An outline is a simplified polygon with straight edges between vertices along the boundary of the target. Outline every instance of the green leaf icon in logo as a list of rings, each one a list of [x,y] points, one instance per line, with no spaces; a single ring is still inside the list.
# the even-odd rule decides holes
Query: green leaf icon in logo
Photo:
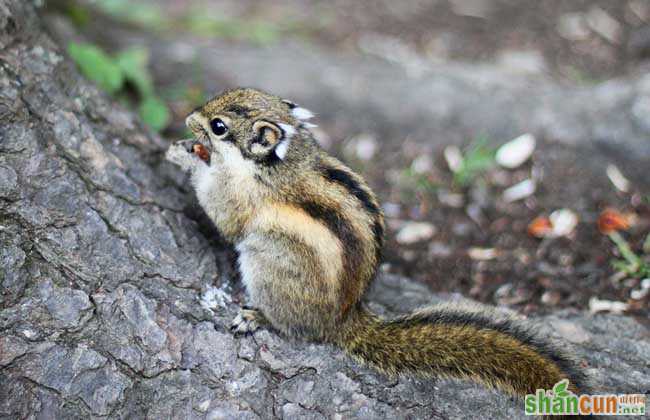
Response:
[[[553,388],[553,393],[555,397],[563,398],[566,397],[570,396],[570,392],[567,391],[569,381],[567,380],[569,379],[563,379],[563,380],[555,384]]]

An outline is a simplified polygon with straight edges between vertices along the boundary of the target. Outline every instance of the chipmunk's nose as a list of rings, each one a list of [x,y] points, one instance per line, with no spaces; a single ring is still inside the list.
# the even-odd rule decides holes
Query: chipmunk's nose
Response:
[[[188,153],[193,153],[193,146],[196,140],[192,139],[184,139],[182,140],[177,141],[173,144],[183,147]]]

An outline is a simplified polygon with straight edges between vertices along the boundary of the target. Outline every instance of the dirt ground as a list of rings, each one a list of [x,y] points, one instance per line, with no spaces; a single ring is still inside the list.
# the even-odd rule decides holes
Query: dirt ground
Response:
[[[581,158],[583,151],[542,139],[531,160],[511,172],[494,166],[476,173],[466,185],[459,185],[447,167],[442,147],[431,151],[429,161],[418,158],[422,151],[401,137],[377,146],[377,140],[344,132],[335,122],[324,120],[320,134],[327,137],[326,147],[365,176],[386,207],[389,230],[383,270],[408,276],[429,284],[433,290],[462,294],[484,302],[506,305],[527,312],[545,312],[558,308],[588,309],[592,298],[625,302],[630,313],[647,317],[650,295],[631,298],[641,287],[644,275],[620,275],[612,266],[612,260],[620,257],[611,240],[597,229],[598,215],[609,206],[635,215],[635,224],[624,234],[632,249],[647,261],[642,249],[650,228],[650,184],[639,165],[624,169],[634,175],[629,193],[618,192],[611,183],[586,177],[570,161]],[[650,67],[650,2],[642,0],[598,1],[474,0],[423,0],[404,2],[381,0],[369,2],[283,0],[278,2],[183,0],[165,0],[157,3],[171,19],[183,20],[189,9],[221,15],[231,30],[237,22],[259,22],[259,41],[272,47],[277,40],[286,38],[322,48],[354,54],[377,55],[387,59],[432,64],[455,61],[494,64],[569,85],[591,85],[606,79],[647,72]],[[558,238],[537,239],[528,234],[528,225],[538,216],[544,217],[563,206],[572,209],[580,218],[574,233]],[[543,174],[544,182],[532,196],[509,204],[501,196],[505,186],[524,179],[532,172]],[[400,231],[412,221],[433,224],[435,233],[411,244],[396,240]],[[175,124],[163,134],[171,139],[182,135],[182,110],[187,107],[176,106]],[[604,173],[609,160],[608,150],[588,157]],[[250,42],[233,30],[222,34],[236,42]],[[178,38],[189,36],[182,31],[164,36]],[[172,70],[157,82],[171,81]]]
[[[367,50],[374,41],[386,42],[396,54],[404,54],[435,62],[458,60],[477,62],[501,62],[524,66],[532,71],[548,72],[557,78],[576,83],[590,83],[637,70],[639,65],[650,56],[650,4],[644,0],[550,0],[541,2],[534,0],[419,0],[399,2],[384,0],[349,2],[345,0],[323,1],[284,0],[271,2],[254,1],[162,0],[169,14],[179,16],[187,12],[189,2],[195,10],[206,10],[238,20],[262,22],[277,30],[278,36],[295,38],[317,43],[333,49],[357,52]]]

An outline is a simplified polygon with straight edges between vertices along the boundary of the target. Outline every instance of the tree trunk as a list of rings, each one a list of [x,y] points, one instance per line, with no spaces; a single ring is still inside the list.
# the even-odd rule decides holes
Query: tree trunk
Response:
[[[214,246],[211,230],[187,215],[188,191],[183,174],[161,160],[166,143],[143,128],[138,119],[80,76],[60,47],[45,33],[31,1],[3,0],[0,4],[0,284],[0,418],[14,418],[264,418],[523,418],[523,403],[467,383],[390,379],[360,367],[329,346],[287,341],[273,332],[260,331],[254,337],[236,338],[226,328],[237,310],[240,291],[217,264],[224,259],[224,249]],[[644,328],[629,317],[564,313],[539,319],[546,330],[573,344],[603,390],[638,392],[650,389],[650,343]],[[369,298],[374,309],[387,315],[439,300],[422,286],[397,277],[381,276]]]

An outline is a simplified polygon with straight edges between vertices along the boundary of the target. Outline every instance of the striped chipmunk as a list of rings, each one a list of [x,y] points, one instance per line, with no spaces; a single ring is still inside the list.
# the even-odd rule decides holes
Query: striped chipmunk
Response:
[[[425,377],[467,379],[520,397],[539,388],[547,389],[567,377],[573,392],[586,392],[586,377],[570,357],[534,332],[534,326],[482,309],[448,306],[435,306],[387,321],[370,312],[362,303],[363,296],[376,273],[383,243],[384,225],[382,210],[374,194],[362,178],[319,146],[310,132],[312,113],[290,101],[251,88],[240,88],[224,92],[190,114],[185,121],[195,138],[174,142],[166,154],[167,159],[188,171],[200,205],[227,240],[233,243],[239,255],[239,267],[250,305],[241,310],[231,326],[236,333],[251,332],[262,326],[270,327],[287,336],[333,344],[341,348],[356,360],[389,375],[414,375]]]

